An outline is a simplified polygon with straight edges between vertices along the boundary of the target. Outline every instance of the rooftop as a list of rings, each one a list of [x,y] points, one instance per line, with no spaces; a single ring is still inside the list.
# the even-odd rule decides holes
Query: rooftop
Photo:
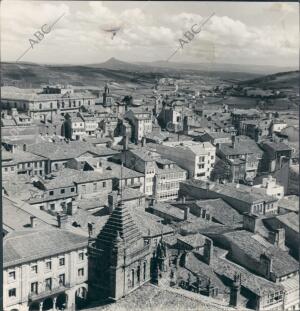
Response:
[[[106,147],[97,147],[93,146],[93,144],[85,142],[79,141],[72,141],[68,142],[62,141],[64,142],[55,142],[57,143],[49,142],[45,142],[32,145],[28,146],[28,151],[35,154],[42,156],[51,160],[61,160],[70,159],[85,155],[85,154],[94,156],[95,157],[107,156],[117,154],[118,152]]]
[[[204,181],[200,180],[187,180],[182,182],[183,185],[192,186],[204,190],[208,190],[216,194],[220,194],[230,198],[233,198],[240,201],[244,201],[250,204],[253,204],[257,202],[272,202],[277,200],[275,197],[269,196],[261,193],[255,190],[255,188],[249,187],[243,185],[237,184],[222,184],[211,182]]]
[[[214,300],[184,290],[180,290],[169,288],[158,287],[151,284],[146,284],[126,296],[127,297],[122,298],[116,302],[111,304],[88,309],[88,311],[124,311],[129,310],[136,311],[140,310],[151,311],[158,311],[162,310],[167,311],[180,311],[185,310],[204,311],[232,311],[236,309],[217,304]],[[247,310],[242,308],[241,307],[240,311]]]
[[[230,232],[222,234],[227,239],[234,244],[250,257],[256,261],[259,265],[260,257],[263,254],[269,254],[273,260],[272,270],[277,277],[284,276],[299,270],[299,263],[292,257],[289,254],[266,241],[265,240],[263,244],[254,237],[253,233],[243,230],[238,231]]]
[[[189,235],[185,236],[179,236],[177,239],[182,242],[191,246],[194,248],[201,247],[204,245],[206,238],[204,235],[198,233],[198,234]]]
[[[263,152],[259,147],[255,141],[245,136],[239,136],[235,137],[235,142],[234,147],[232,143],[225,143],[220,145],[219,148],[220,152],[224,154],[225,156],[234,155],[251,154],[255,154],[258,156],[262,156]]]
[[[87,247],[87,238],[61,229],[44,229],[42,230],[29,230],[10,233],[5,237],[3,242],[4,256],[3,261],[5,267],[3,268],[21,264],[22,263],[34,261],[38,259],[52,256],[81,248]]]

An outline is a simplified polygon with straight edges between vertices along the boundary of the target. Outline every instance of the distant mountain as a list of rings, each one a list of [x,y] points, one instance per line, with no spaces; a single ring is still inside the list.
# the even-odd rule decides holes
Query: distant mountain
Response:
[[[257,78],[241,82],[239,83],[244,86],[246,86],[245,85],[253,87],[265,88],[276,89],[295,89],[299,91],[299,82],[300,82],[299,78],[300,72],[298,71],[291,71],[287,72],[282,72]]]
[[[128,62],[121,61],[113,57],[104,62],[105,63],[90,64],[86,65],[87,67],[98,68],[103,68],[113,70],[135,71],[141,71],[143,70],[143,66],[137,64],[133,64]]]
[[[240,72],[253,74],[262,75],[272,74],[284,71],[290,71],[295,70],[295,68],[289,67],[280,67],[264,65],[251,65],[231,64],[209,63],[188,63],[172,62],[161,60],[162,61],[146,62],[140,62],[136,64],[147,66],[175,69],[178,70],[182,69],[189,70],[193,70],[219,72]]]

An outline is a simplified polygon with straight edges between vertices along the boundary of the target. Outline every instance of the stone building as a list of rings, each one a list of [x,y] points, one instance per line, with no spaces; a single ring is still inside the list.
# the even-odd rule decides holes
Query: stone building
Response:
[[[130,213],[129,208],[120,203],[112,212],[108,220],[94,241],[91,241],[88,249],[89,257],[89,272],[90,294],[91,299],[103,299],[108,298],[117,300],[139,287],[143,284],[150,280],[150,245],[143,239],[141,234]]]
[[[56,308],[69,310],[83,304],[87,294],[87,258],[86,254],[88,241],[86,237],[79,235],[60,229],[49,229],[45,228],[37,230],[36,228],[10,233],[4,239],[4,256],[3,261],[4,267],[4,289],[3,293],[4,303],[4,311],[17,310],[19,311],[56,310]]]

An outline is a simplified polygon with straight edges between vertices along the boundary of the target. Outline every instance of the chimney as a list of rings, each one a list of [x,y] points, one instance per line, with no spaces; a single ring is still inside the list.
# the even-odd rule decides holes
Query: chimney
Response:
[[[243,216],[243,229],[244,229],[251,232],[255,233],[257,228],[258,216],[250,213],[244,213]]]
[[[123,136],[123,151],[127,151],[128,149],[128,136],[124,135],[126,136]]]
[[[232,148],[235,148],[236,146],[236,139],[235,135],[232,135],[231,139],[232,141]]]
[[[36,223],[37,220],[35,216],[30,216],[30,224],[31,228],[35,228],[37,225],[37,221]]]
[[[146,137],[143,136],[142,139],[141,144],[142,142],[142,147],[145,147],[146,145]]]
[[[189,207],[186,206],[184,209],[184,220],[187,220],[189,215]]]
[[[213,259],[213,243],[211,239],[206,238],[205,240],[203,256],[204,260],[209,266]]]
[[[57,216],[58,228],[62,229],[66,229],[66,228],[68,224],[68,215],[64,214],[59,214],[58,212]]]
[[[234,276],[234,279],[232,285],[230,289],[230,300],[229,305],[235,307],[237,307],[239,303],[240,297],[241,279],[241,274],[236,273]]]
[[[108,209],[110,215],[117,206],[118,204],[118,192],[116,191],[114,191],[108,194]]]
[[[27,152],[26,151],[27,149],[27,145],[25,144],[23,144],[23,151]]]
[[[94,226],[93,227],[94,223],[90,223],[90,221],[87,226],[88,226],[88,233],[90,238],[93,234]]]
[[[78,209],[78,202],[76,201],[71,201],[73,202],[69,202],[67,205],[67,215],[72,215],[76,214],[76,213]]]
[[[264,253],[260,255],[260,262],[259,266],[261,271],[261,274],[265,277],[270,280],[272,275],[272,271],[273,259],[268,255]]]
[[[271,243],[276,246],[284,250],[286,249],[285,244],[285,230],[284,228],[280,228],[273,231],[269,232],[269,239],[270,243]]]

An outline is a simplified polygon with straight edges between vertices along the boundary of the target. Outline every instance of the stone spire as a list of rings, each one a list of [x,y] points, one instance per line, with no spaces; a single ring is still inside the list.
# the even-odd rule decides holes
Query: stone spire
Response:
[[[105,245],[109,246],[121,239],[128,246],[129,246],[137,242],[141,238],[141,234],[137,226],[133,220],[127,207],[121,204],[119,204],[112,212],[108,220],[102,229],[97,237],[97,244],[100,243],[107,244]]]

